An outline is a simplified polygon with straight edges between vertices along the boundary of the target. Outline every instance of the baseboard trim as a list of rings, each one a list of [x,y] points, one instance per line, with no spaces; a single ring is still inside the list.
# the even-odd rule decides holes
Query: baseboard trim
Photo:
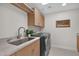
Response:
[[[78,51],[74,48],[65,47],[58,45],[54,45],[50,47],[54,48],[53,47],[65,49],[75,51],[77,52]]]

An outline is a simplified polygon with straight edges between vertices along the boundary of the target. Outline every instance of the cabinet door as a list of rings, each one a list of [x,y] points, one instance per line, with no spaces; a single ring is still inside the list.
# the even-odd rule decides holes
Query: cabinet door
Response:
[[[44,17],[35,7],[35,25],[42,27],[44,27]]]
[[[39,15],[39,26],[42,27],[42,17],[40,12]]]
[[[13,54],[11,55],[16,56],[31,56],[32,54],[31,46],[28,46],[20,50]]]
[[[40,26],[40,16],[39,11],[35,8],[34,12],[35,10],[35,24],[36,26]]]
[[[28,13],[28,26],[34,26],[35,25],[34,14]]]
[[[40,41],[38,40],[34,43],[33,43],[32,47],[33,47],[32,51],[34,56],[40,56]]]
[[[43,27],[44,27],[44,16],[40,14],[40,26]]]

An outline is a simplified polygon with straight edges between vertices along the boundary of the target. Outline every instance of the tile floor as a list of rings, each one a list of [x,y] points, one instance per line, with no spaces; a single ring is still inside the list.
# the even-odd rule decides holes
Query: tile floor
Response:
[[[79,56],[79,53],[75,51],[68,50],[60,48],[53,47],[55,48],[51,48],[48,56]]]

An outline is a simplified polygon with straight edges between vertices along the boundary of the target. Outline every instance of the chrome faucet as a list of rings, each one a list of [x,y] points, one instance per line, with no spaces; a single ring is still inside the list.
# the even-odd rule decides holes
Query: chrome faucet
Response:
[[[18,35],[17,38],[18,38],[22,37],[20,33],[20,30],[23,29],[24,29],[24,33],[23,33],[25,37],[25,28],[23,27],[19,27],[18,31]]]

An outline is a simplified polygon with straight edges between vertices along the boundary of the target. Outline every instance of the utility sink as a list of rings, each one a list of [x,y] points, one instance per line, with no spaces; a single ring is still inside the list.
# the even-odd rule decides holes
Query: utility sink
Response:
[[[20,39],[13,40],[15,39],[9,39],[8,42],[10,44],[16,45],[20,45],[21,44],[29,41],[35,38],[30,38],[32,37],[28,38]]]

